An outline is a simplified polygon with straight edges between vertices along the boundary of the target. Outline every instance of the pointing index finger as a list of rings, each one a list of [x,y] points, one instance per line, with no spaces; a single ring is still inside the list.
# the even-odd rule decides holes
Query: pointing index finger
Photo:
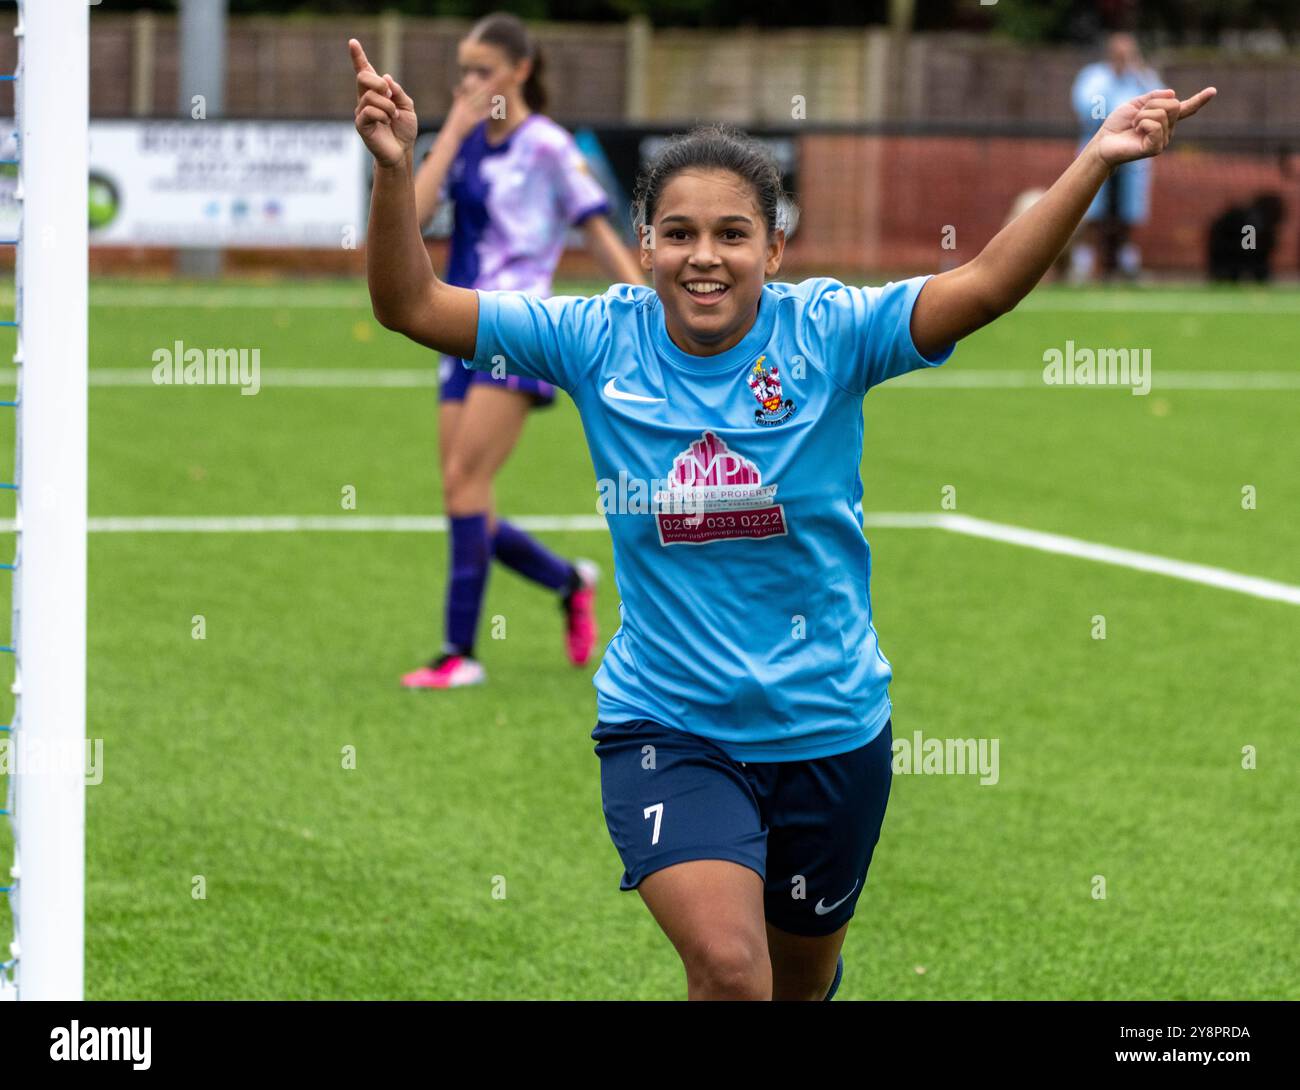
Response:
[[[349,48],[355,72],[359,74],[366,71],[374,71],[373,67],[368,60],[360,43],[356,38],[349,39]]]
[[[1179,120],[1193,115],[1217,94],[1217,89],[1212,86],[1204,89],[1191,98],[1180,103]]]

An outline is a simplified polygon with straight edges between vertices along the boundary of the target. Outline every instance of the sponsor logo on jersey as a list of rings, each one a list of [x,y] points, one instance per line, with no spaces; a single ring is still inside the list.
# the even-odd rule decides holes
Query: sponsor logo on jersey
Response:
[[[790,418],[796,411],[795,403],[790,399],[783,399],[781,380],[778,367],[775,363],[764,369],[765,355],[758,358],[748,376],[748,384],[759,404],[759,408],[755,410],[755,423],[765,426],[771,426],[779,424]]]
[[[613,400],[648,403],[661,402],[666,399],[662,397],[653,397],[622,390],[617,387],[616,377],[611,377],[604,386],[603,391],[605,397]]]
[[[760,539],[787,534],[783,505],[773,503],[777,485],[763,485],[761,472],[753,461],[730,449],[722,439],[707,431],[675,457],[665,488],[654,495],[654,510],[661,544],[700,544],[729,539]]]

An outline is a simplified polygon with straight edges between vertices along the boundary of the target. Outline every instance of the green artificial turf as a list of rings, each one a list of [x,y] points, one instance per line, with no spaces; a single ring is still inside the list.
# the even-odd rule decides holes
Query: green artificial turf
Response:
[[[280,533],[92,533],[89,548],[88,734],[104,741],[104,782],[87,789],[87,998],[675,998],[685,994],[680,962],[636,895],[617,891],[621,867],[601,815],[591,673],[566,664],[556,600],[499,567],[491,575],[483,623],[501,619],[505,638],[480,640],[488,686],[446,693],[402,691],[396,680],[438,648],[447,541],[443,533],[297,531]],[[843,998],[1300,999],[1300,951],[1295,940],[1300,610],[1282,602],[928,528],[870,528],[876,629],[893,666],[894,734],[997,739],[999,782],[983,787],[974,776],[898,775],[871,873],[846,942]],[[1161,389],[1161,372],[1294,372],[1300,293],[1190,290],[1044,291],[963,345],[941,372],[878,388],[866,398],[865,510],[938,514],[948,485],[959,513],[1300,585],[1300,391]],[[436,357],[376,325],[362,283],[166,285],[105,282],[92,290],[92,364],[134,384],[91,385],[91,516],[424,515],[441,513],[434,387],[280,387],[266,377],[290,369],[435,370]],[[534,414],[496,492],[505,515],[594,514],[594,479],[573,405]],[[1045,350],[1076,344],[1150,347],[1156,386],[1145,398],[1117,388],[955,388],[942,380],[954,370],[1041,373]],[[259,348],[264,388],[158,386],[129,378],[173,343]],[[602,643],[618,624],[609,539],[602,530],[540,533],[551,548],[600,562]],[[1242,509],[1243,486],[1256,488],[1256,509]]]

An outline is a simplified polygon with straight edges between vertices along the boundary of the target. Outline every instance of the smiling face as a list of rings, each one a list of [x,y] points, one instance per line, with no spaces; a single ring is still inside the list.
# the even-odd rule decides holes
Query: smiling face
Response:
[[[654,211],[652,245],[644,244],[640,254],[642,268],[652,273],[653,285],[664,308],[668,335],[679,348],[691,354],[705,356],[720,354],[740,342],[754,323],[765,278],[779,271],[785,240],[783,230],[774,230],[770,236],[753,187],[733,172],[715,170],[685,170],[675,174],[663,188]]]

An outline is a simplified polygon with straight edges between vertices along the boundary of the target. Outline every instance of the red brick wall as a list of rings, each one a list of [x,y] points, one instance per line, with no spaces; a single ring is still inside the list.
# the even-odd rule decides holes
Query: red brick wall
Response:
[[[934,271],[971,258],[1000,229],[1018,193],[1028,188],[1049,186],[1073,158],[1073,142],[1057,140],[841,136],[808,136],[801,141],[801,226],[788,251],[788,268],[859,268],[865,271]],[[1300,153],[1280,158],[1204,151],[1185,145],[1155,162],[1150,223],[1135,236],[1150,269],[1195,275],[1202,269],[1207,226],[1222,210],[1268,189],[1279,193],[1287,204],[1287,218],[1282,225],[1273,268],[1283,274],[1297,273],[1300,245]],[[955,250],[942,249],[941,240],[946,225],[954,227]]]
[[[1074,143],[1060,140],[835,135],[809,135],[800,142],[800,227],[786,252],[785,274],[799,276],[821,274],[864,277],[884,273],[936,271],[970,259],[1000,229],[1018,193],[1030,187],[1048,187],[1072,159]],[[1288,206],[1273,264],[1277,274],[1294,276],[1300,269],[1300,152],[1286,158],[1210,152],[1186,144],[1155,161],[1150,223],[1135,235],[1150,270],[1199,278],[1204,266],[1205,235],[1210,222],[1226,208],[1268,189],[1280,193]],[[323,275],[363,275],[362,251],[243,251],[227,255],[229,272]],[[92,255],[92,271],[165,271],[172,260],[165,250],[96,250]],[[567,253],[560,275],[599,277],[599,269],[583,252]],[[946,251],[940,244],[946,226],[954,227],[955,248]],[[444,247],[434,246],[435,268],[445,267]]]

